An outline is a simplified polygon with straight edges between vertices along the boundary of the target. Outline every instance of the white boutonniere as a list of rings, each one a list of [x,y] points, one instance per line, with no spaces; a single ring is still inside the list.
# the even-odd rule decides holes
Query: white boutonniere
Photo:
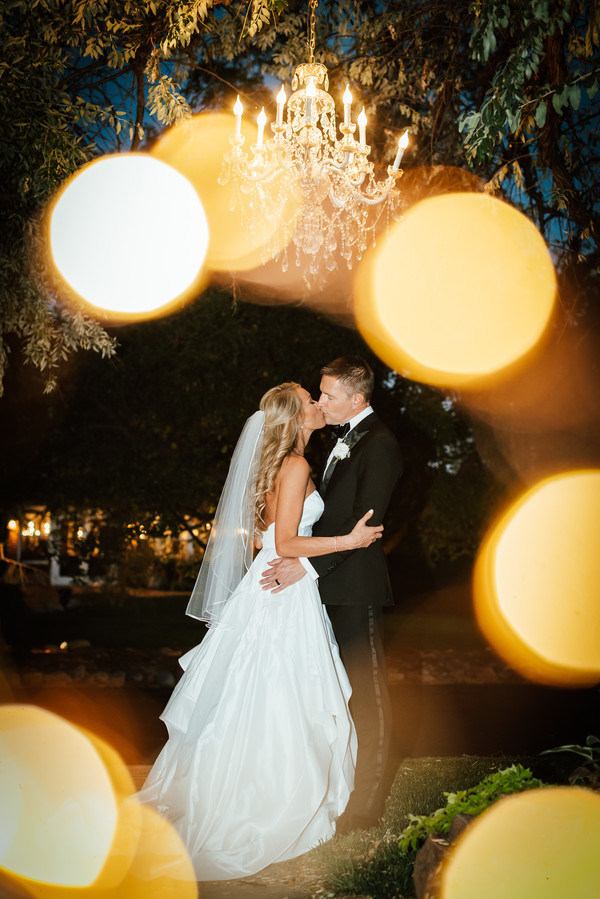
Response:
[[[342,460],[348,458],[350,455],[350,448],[343,440],[339,440],[335,446],[333,450],[333,459]]]

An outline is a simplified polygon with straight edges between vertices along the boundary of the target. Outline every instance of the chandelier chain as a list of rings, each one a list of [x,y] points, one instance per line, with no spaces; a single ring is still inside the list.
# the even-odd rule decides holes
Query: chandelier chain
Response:
[[[310,0],[309,5],[310,12],[309,19],[309,62],[313,64],[314,59],[316,24],[316,11],[318,4],[318,0]]]

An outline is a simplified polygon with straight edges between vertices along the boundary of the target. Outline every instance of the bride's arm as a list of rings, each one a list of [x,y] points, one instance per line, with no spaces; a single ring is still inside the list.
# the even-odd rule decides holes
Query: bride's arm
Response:
[[[285,461],[280,472],[275,519],[275,543],[278,556],[292,558],[320,556],[339,551],[367,547],[382,535],[383,526],[367,527],[365,523],[372,514],[372,510],[366,513],[350,534],[327,537],[300,537],[297,533],[302,515],[303,507],[310,476],[310,470],[305,458],[291,454]]]

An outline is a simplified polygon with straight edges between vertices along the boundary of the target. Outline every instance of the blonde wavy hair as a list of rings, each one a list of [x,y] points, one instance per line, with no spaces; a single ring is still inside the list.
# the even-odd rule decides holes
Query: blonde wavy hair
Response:
[[[255,535],[267,529],[264,516],[268,495],[273,490],[284,460],[296,447],[301,423],[302,402],[297,389],[301,386],[294,382],[286,382],[271,389],[262,397],[259,408],[265,415],[263,444],[254,491],[255,503]]]

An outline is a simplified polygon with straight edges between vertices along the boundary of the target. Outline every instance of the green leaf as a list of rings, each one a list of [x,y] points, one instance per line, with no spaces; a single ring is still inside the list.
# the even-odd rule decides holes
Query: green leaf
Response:
[[[570,89],[569,94],[569,98],[572,108],[578,111],[579,107],[581,98],[581,91],[579,85],[575,84]]]
[[[518,128],[521,121],[521,111],[522,110],[518,109],[513,112],[512,110],[507,110],[507,119],[510,130],[514,134]]]
[[[552,99],[553,106],[556,113],[562,116],[562,104],[558,94],[554,92]]]
[[[545,101],[541,101],[538,105],[535,112],[535,121],[538,128],[541,129],[544,127],[546,121],[547,113],[547,106]]]

